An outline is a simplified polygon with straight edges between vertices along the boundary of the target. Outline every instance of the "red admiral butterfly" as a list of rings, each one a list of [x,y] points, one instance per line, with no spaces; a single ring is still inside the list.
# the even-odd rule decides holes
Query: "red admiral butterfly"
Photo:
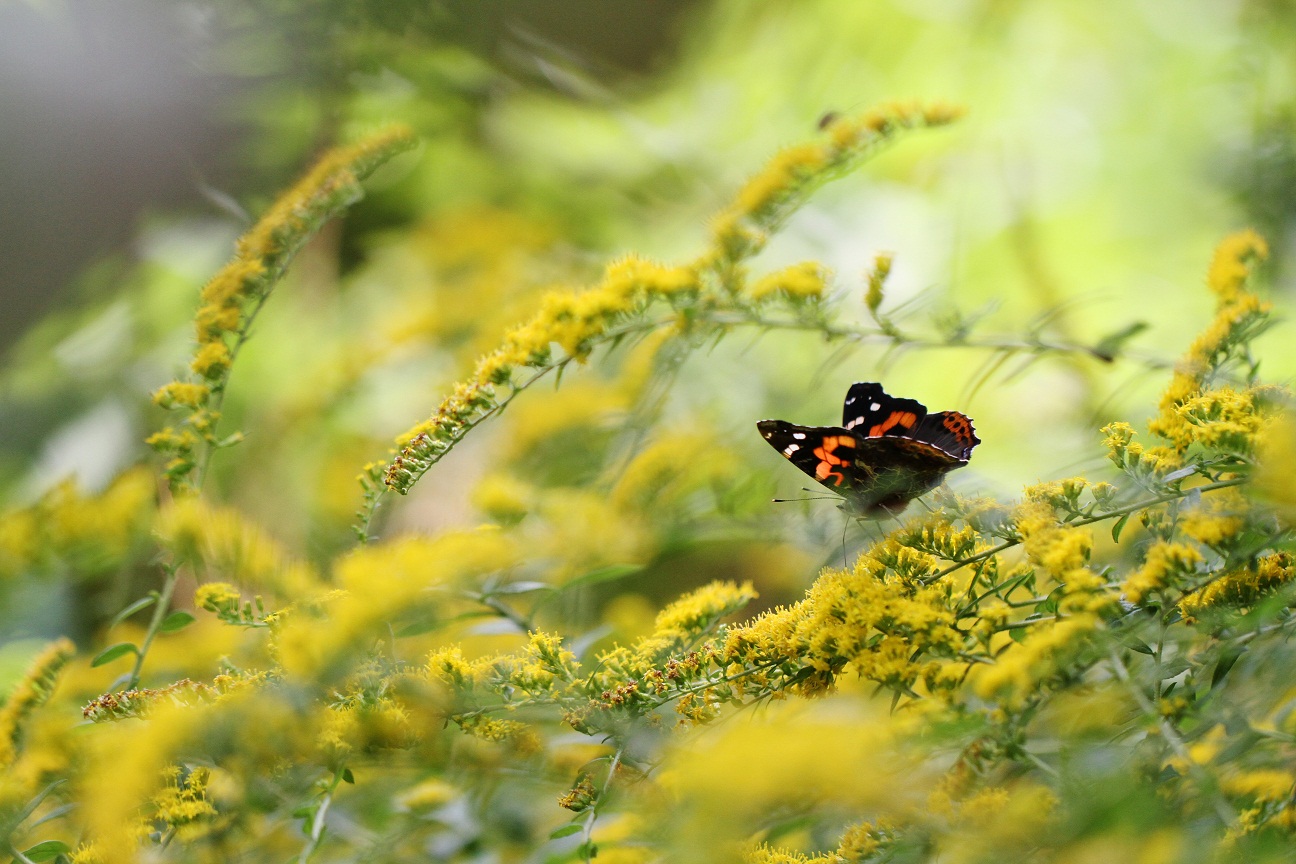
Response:
[[[928,414],[925,406],[915,400],[890,397],[877,382],[860,382],[851,386],[844,402],[843,427],[805,427],[778,420],[760,420],[757,425],[762,437],[800,469],[846,499],[843,509],[863,519],[898,515],[915,498],[938,486],[949,471],[966,465],[979,440],[967,415],[952,411]]]

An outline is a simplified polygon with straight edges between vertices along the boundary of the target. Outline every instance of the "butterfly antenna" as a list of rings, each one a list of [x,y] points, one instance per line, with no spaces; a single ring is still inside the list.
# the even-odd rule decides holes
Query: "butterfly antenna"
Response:
[[[790,503],[810,501],[821,500],[834,500],[834,496],[816,496],[818,497],[813,497],[794,499],[772,499],[772,503]]]
[[[849,525],[849,520],[843,520],[842,542],[843,560],[843,569],[849,569],[846,541],[847,532]]]
[[[929,505],[923,500],[920,498],[916,499],[928,512],[934,514],[936,511]]]

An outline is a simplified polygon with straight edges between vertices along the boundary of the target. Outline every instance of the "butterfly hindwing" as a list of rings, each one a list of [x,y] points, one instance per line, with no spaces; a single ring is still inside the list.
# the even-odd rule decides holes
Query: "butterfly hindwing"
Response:
[[[885,393],[881,385],[874,382],[858,382],[849,389],[843,407],[843,426],[862,437],[875,437],[890,435],[913,437],[913,432],[927,415],[927,408],[917,400],[893,397]]]
[[[948,411],[928,415],[917,425],[912,437],[919,441],[927,443],[953,457],[961,463],[966,463],[970,458],[973,449],[981,442],[975,433],[970,418],[960,412]]]
[[[856,461],[857,437],[848,429],[837,427],[816,427],[800,426],[779,420],[762,420],[757,423],[761,435],[778,451],[804,472],[826,486],[842,493],[857,487],[860,481]]]

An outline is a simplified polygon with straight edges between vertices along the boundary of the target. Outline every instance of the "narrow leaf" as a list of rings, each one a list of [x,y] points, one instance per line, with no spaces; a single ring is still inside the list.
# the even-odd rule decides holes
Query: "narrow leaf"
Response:
[[[1192,465],[1173,471],[1161,478],[1163,483],[1171,483],[1185,478],[1191,476],[1197,472],[1197,466]]]
[[[1112,537],[1114,542],[1119,542],[1120,536],[1122,531],[1129,519],[1131,514],[1125,514],[1113,525],[1112,532]]]
[[[139,649],[133,643],[127,642],[121,642],[108,647],[102,651],[91,660],[91,667],[97,667],[106,664],[127,654],[132,654],[139,655]]]
[[[1131,324],[1102,338],[1091,350],[1095,356],[1107,362],[1112,362],[1115,358],[1125,342],[1147,329],[1149,325],[1145,322],[1138,321]]]
[[[1224,652],[1217,663],[1213,672],[1210,687],[1213,690],[1226,677],[1242,654],[1243,649],[1235,649]]]
[[[1136,652],[1151,656],[1155,655],[1155,650],[1144,642],[1134,637],[1129,637],[1121,640],[1124,646]]]
[[[151,591],[149,594],[135,601],[119,612],[111,621],[109,627],[114,627],[136,613],[153,605],[157,599],[157,594]]]
[[[22,855],[27,859],[34,862],[48,861],[60,855],[69,853],[72,848],[60,840],[48,840],[37,844],[23,851]]]
[[[645,569],[643,564],[621,564],[619,565],[611,565],[591,571],[568,581],[562,586],[563,590],[583,586],[603,583],[617,580]]]
[[[569,824],[556,829],[549,834],[549,839],[558,839],[578,833],[582,830],[582,826],[575,824]]]
[[[168,615],[163,621],[159,627],[159,632],[166,633],[175,632],[180,630],[192,623],[195,619],[193,615],[183,610],[177,610]]]

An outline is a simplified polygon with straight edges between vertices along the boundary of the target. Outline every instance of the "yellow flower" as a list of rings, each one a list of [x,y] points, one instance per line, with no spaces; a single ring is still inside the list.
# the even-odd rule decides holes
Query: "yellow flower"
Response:
[[[199,585],[195,592],[194,603],[196,607],[219,613],[223,612],[228,613],[236,610],[241,602],[241,594],[234,586],[223,582],[210,582]]]
[[[978,665],[973,680],[977,693],[984,698],[999,697],[1009,706],[1020,706],[1028,699],[1040,693],[1040,685],[1061,669],[1088,644],[1089,636],[1101,626],[1098,617],[1090,614],[1077,614],[1031,631],[1024,641],[1012,644],[996,658],[996,662],[990,666]]]
[[[75,655],[75,647],[68,639],[60,639],[46,647],[35,659],[0,709],[0,768],[8,769],[14,762],[21,748],[24,725],[33,712],[48,701],[52,694],[60,671]]]
[[[402,809],[418,813],[425,813],[439,808],[458,798],[462,793],[458,788],[443,780],[434,778],[420,783],[399,794],[396,798],[397,805]]]
[[[865,304],[870,313],[876,313],[883,299],[883,292],[885,284],[891,272],[893,260],[893,254],[888,251],[876,254],[872,268],[866,275],[867,288],[865,298]]]
[[[1196,620],[1209,610],[1222,607],[1247,608],[1270,594],[1279,587],[1291,581],[1294,573],[1292,554],[1283,552],[1262,556],[1251,566],[1243,567],[1219,576],[1203,587],[1186,596],[1180,603],[1180,609],[1185,618],[1190,621]]]
[[[202,345],[191,363],[191,369],[202,378],[214,379],[221,377],[229,367],[232,359],[228,348],[224,342],[218,341],[213,341]]]
[[[749,294],[752,300],[761,301],[777,293],[793,301],[817,300],[823,298],[828,272],[822,265],[816,262],[803,262],[767,275],[758,281],[750,290]]]
[[[1245,528],[1250,507],[1247,499],[1238,489],[1221,489],[1204,498],[1200,504],[1180,514],[1178,528],[1188,537],[1209,547],[1219,547],[1235,539]]]
[[[1126,579],[1123,586],[1124,593],[1129,602],[1137,604],[1142,602],[1147,595],[1172,585],[1175,579],[1194,572],[1197,565],[1203,561],[1201,554],[1194,548],[1184,543],[1159,540],[1147,550],[1143,565]]]
[[[1258,801],[1274,802],[1289,799],[1296,784],[1296,776],[1291,771],[1278,769],[1257,769],[1242,772],[1226,778],[1221,784],[1225,793],[1233,796],[1249,798]]]
[[[483,478],[474,489],[472,495],[472,503],[488,517],[502,524],[508,525],[516,523],[525,517],[531,509],[535,490],[527,484],[521,482],[511,475],[503,473],[494,473]]]
[[[1254,230],[1246,229],[1228,236],[1218,245],[1208,271],[1207,283],[1222,304],[1232,303],[1238,300],[1255,262],[1268,258],[1269,250],[1266,241]]]
[[[1180,453],[1197,438],[1190,428],[1192,421],[1178,410],[1199,394],[1207,375],[1229,356],[1229,352],[1270,312],[1270,306],[1245,289],[1245,283],[1255,263],[1267,255],[1267,248],[1263,240],[1252,231],[1243,231],[1225,238],[1218,247],[1207,280],[1218,301],[1216,316],[1209,326],[1197,337],[1177,366],[1175,374],[1161,399],[1159,415],[1147,424],[1149,431],[1170,439]]]
[[[155,391],[152,398],[154,403],[164,408],[185,407],[197,408],[205,404],[211,389],[204,384],[177,382],[172,382]]]

